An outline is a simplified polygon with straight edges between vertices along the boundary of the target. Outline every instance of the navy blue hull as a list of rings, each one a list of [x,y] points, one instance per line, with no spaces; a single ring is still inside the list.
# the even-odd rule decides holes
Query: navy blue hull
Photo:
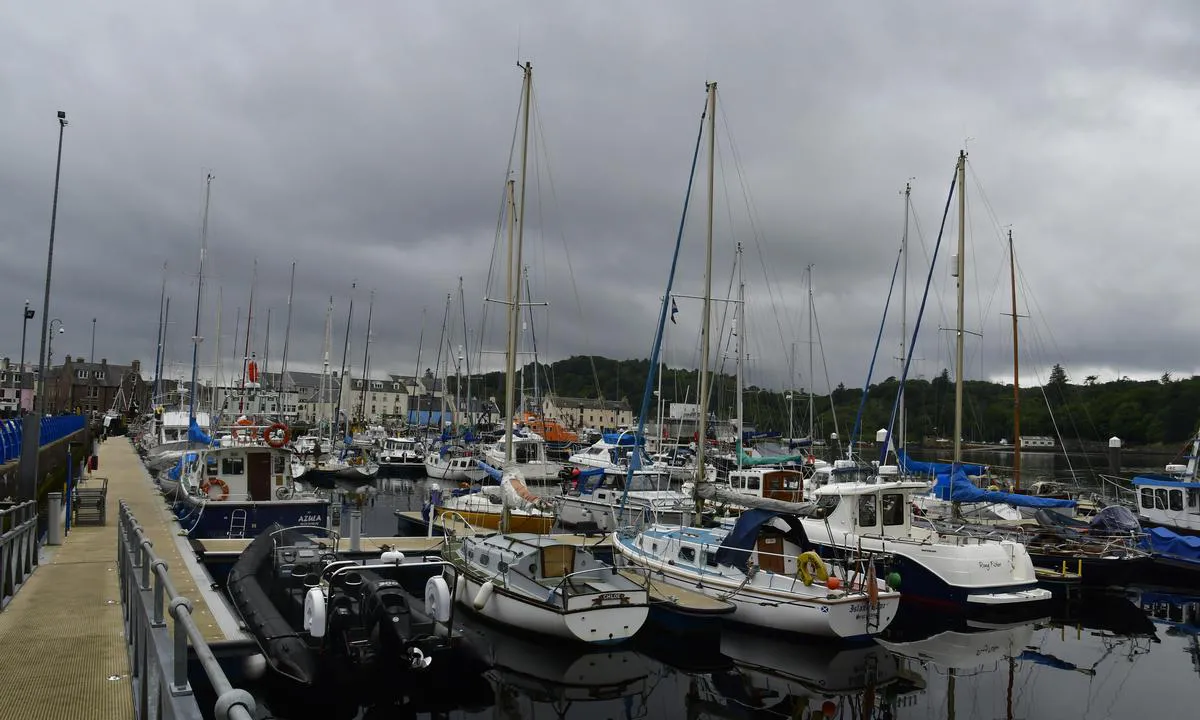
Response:
[[[246,502],[230,501],[208,502],[202,507],[189,497],[175,504],[174,511],[189,538],[226,538],[230,536],[234,510],[244,510],[246,514],[244,532],[238,533],[245,537],[254,537],[274,523],[287,527],[306,525],[326,527],[329,515],[329,502],[325,500],[314,500],[310,502]]]

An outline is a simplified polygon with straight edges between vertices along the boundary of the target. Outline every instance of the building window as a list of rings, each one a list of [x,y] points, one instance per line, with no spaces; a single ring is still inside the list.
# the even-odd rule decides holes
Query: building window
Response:
[[[76,379],[88,379],[88,370],[76,370]]]
[[[104,380],[106,372],[99,370],[93,372],[93,376],[95,379]]]

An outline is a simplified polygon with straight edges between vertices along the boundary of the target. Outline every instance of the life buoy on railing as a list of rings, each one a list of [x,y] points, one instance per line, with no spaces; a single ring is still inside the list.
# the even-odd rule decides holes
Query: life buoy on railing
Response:
[[[264,441],[272,448],[281,448],[289,442],[290,438],[290,429],[283,423],[277,422],[264,429],[262,436]],[[282,437],[276,437],[275,434],[278,431],[282,431]]]
[[[801,554],[797,557],[797,572],[805,586],[809,586],[813,583],[814,577],[822,582],[828,581],[829,577],[828,569],[823,561],[817,553],[812,551],[808,551]]]
[[[211,499],[218,501],[223,501],[227,499],[229,495],[229,487],[225,481],[218,477],[214,477],[203,482],[200,486],[200,490]],[[211,488],[215,486],[221,489],[221,495],[212,499],[211,492]]]

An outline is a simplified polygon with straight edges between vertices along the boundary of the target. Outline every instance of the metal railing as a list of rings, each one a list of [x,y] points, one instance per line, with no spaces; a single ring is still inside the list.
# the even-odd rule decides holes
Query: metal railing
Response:
[[[6,607],[13,597],[37,566],[39,544],[37,538],[38,519],[37,506],[34,501],[27,501],[0,511],[0,609]]]
[[[86,418],[81,415],[59,416],[47,417],[40,419],[39,439],[41,447],[83,430],[86,424]],[[21,451],[23,432],[23,419],[19,418],[0,422],[0,465],[19,459]]]
[[[256,707],[255,699],[245,690],[233,688],[192,616],[192,602],[178,593],[168,573],[168,565],[154,553],[153,546],[125,502],[121,500],[119,510],[118,539],[118,569],[134,700],[135,717],[139,720],[156,720],[160,718],[199,720],[204,717],[188,678],[189,648],[194,652],[217,697],[212,717],[216,720],[253,720]],[[172,617],[172,628],[167,628],[166,613]]]

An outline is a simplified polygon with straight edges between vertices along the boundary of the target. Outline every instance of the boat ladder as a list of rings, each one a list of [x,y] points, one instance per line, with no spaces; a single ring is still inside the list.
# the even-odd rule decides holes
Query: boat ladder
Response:
[[[228,538],[244,538],[247,521],[247,514],[245,509],[238,508],[232,511],[230,521],[230,525],[228,533]]]

